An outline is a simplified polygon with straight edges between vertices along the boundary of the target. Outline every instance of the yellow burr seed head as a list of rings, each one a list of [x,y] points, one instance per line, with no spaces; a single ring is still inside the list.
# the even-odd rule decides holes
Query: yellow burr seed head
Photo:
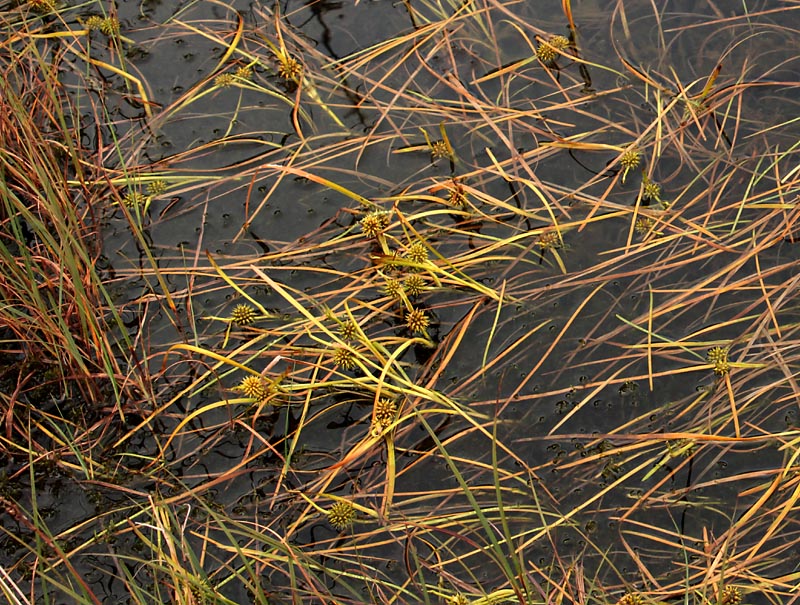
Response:
[[[332,505],[327,514],[328,523],[335,529],[341,531],[353,525],[356,518],[356,510],[350,502],[344,501],[337,501]]]
[[[270,391],[265,381],[261,378],[256,376],[250,375],[243,379],[237,387],[245,396],[259,402],[266,400],[268,398]]]
[[[626,593],[617,601],[617,605],[643,605],[644,601],[643,597],[641,595],[634,593]]]
[[[406,314],[406,324],[409,330],[415,333],[421,333],[425,331],[429,324],[429,317],[420,309],[412,309]]]
[[[729,349],[726,347],[720,347],[718,346],[711,349],[707,352],[707,361],[712,364],[715,374],[722,376],[730,372],[730,365],[728,359],[728,355]]]
[[[333,353],[333,363],[345,370],[350,370],[357,367],[356,358],[354,354],[350,349],[343,347],[337,347]]]
[[[405,278],[403,286],[406,293],[410,296],[419,296],[424,291],[425,285],[425,280],[420,274],[412,274]]]
[[[230,320],[237,325],[244,326],[252,324],[255,320],[257,316],[255,308],[247,304],[238,304],[233,309],[230,316]]]

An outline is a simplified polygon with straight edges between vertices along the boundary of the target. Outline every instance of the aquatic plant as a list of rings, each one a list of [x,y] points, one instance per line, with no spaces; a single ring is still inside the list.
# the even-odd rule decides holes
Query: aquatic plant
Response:
[[[127,208],[143,208],[147,202],[147,196],[138,190],[130,189],[124,194],[123,203]]]
[[[240,303],[235,306],[231,312],[230,317],[230,321],[239,326],[247,326],[253,324],[257,317],[257,312],[255,308],[248,304]]]
[[[351,341],[356,339],[358,335],[358,327],[356,323],[351,320],[347,319],[340,323],[339,328],[339,335],[342,340],[347,341]]]
[[[601,14],[588,3],[555,2],[552,7],[501,0],[488,3],[299,3],[268,7],[189,4],[168,18],[151,5],[81,5],[82,21],[68,5],[24,6],[4,14],[0,116],[0,294],[0,415],[7,468],[0,480],[0,590],[21,602],[247,603],[581,603],[596,600],[624,605],[672,602],[739,604],[751,591],[773,604],[793,598],[797,451],[797,225],[800,176],[791,90],[797,88],[797,10],[771,1],[716,8],[700,1],[688,12],[639,0],[617,0]],[[186,62],[177,87],[162,66],[174,57]],[[66,493],[78,518],[58,509]],[[361,37],[358,22],[381,23]]]
[[[117,17],[113,16],[108,16],[103,18],[99,25],[99,31],[108,36],[117,36],[120,32],[120,23]]]
[[[397,404],[393,399],[385,398],[380,398],[375,404],[374,409],[373,422],[380,432],[385,431],[394,421],[398,411]]]
[[[147,183],[147,194],[153,197],[158,197],[164,194],[167,190],[167,183],[162,179],[157,179],[151,181]]]
[[[355,355],[352,350],[346,347],[336,347],[333,352],[332,357],[334,364],[346,370],[354,369],[357,365]]]
[[[730,585],[723,586],[722,593],[720,597],[720,605],[739,605],[742,601],[742,595],[740,590],[737,586]]]
[[[214,82],[214,86],[221,88],[228,88],[236,83],[236,76],[233,74],[228,72],[224,72],[215,77]]]
[[[335,529],[340,531],[344,530],[353,525],[356,519],[357,514],[355,509],[351,503],[347,501],[340,500],[332,504],[327,514],[328,523]]]
[[[638,167],[641,162],[641,152],[635,146],[631,146],[622,153],[619,159],[619,163],[622,169],[622,174],[621,181],[624,183],[626,179],[628,172]]]
[[[361,219],[360,224],[365,237],[373,239],[378,237],[380,235],[389,227],[390,221],[390,217],[389,213],[381,211],[376,211],[368,214]]]
[[[401,299],[401,293],[403,290],[403,286],[399,280],[392,278],[386,278],[383,288],[384,293],[389,297],[393,299]]]
[[[714,372],[718,375],[724,375],[729,373],[730,369],[730,364],[728,360],[728,347],[720,347],[718,346],[708,350],[707,357],[708,362],[713,365]]]
[[[406,325],[411,332],[421,333],[425,331],[429,324],[430,320],[427,314],[422,309],[412,308],[405,314],[405,319]]]
[[[403,288],[408,295],[414,297],[418,296],[425,290],[425,280],[420,274],[411,274],[406,277],[403,282]]]
[[[45,13],[53,11],[56,9],[56,4],[55,0],[28,0],[28,4],[32,10],[38,13]]]
[[[569,39],[560,35],[555,35],[546,40],[542,40],[537,47],[536,52],[536,56],[540,61],[546,65],[552,65],[562,52],[568,48],[570,44]]]
[[[239,384],[236,388],[240,391],[247,397],[259,402],[266,400],[270,394],[270,390],[267,384],[262,378],[255,376],[246,376]]]
[[[618,599],[617,605],[643,605],[645,601],[641,594],[628,592]]]
[[[413,263],[418,264],[424,264],[428,259],[428,251],[424,243],[420,241],[417,241],[410,245],[405,252],[405,258],[406,258]]]

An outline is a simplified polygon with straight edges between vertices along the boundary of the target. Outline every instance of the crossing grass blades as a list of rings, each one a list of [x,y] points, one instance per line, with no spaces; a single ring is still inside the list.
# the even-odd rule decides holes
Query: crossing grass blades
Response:
[[[325,603],[725,605],[795,602],[798,584],[798,374],[797,232],[800,184],[796,118],[800,6],[793,2],[657,4],[637,1],[520,3],[503,1],[255,5],[244,12],[216,0],[164,14],[163,7],[33,2],[4,7],[0,51],[0,156],[1,358],[0,590],[8,603]],[[180,86],[168,85],[162,59],[189,48]]]

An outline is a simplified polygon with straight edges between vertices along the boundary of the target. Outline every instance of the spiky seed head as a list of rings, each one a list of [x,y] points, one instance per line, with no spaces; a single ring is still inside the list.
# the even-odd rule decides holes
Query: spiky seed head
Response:
[[[90,15],[83,23],[84,27],[89,31],[96,31],[100,30],[103,22],[103,18],[98,15]]]
[[[641,152],[635,147],[631,147],[626,150],[623,153],[620,157],[620,164],[626,172],[639,166],[641,161]]]
[[[403,289],[401,284],[399,280],[391,278],[388,278],[385,283],[384,287],[384,291],[386,295],[393,299],[397,300],[402,298],[401,293]]]
[[[335,365],[345,370],[350,370],[356,368],[356,359],[354,353],[349,348],[343,347],[337,347],[333,352],[333,361]]]
[[[100,31],[107,36],[114,36],[120,34],[120,23],[117,17],[113,16],[110,16],[103,19],[99,27]]]
[[[351,526],[355,522],[356,516],[356,511],[351,502],[343,501],[337,501],[332,505],[327,514],[328,523],[336,530],[341,531]]]
[[[390,217],[388,212],[376,211],[366,215],[360,222],[364,235],[369,238],[377,238],[390,225]]]
[[[536,51],[536,55],[539,60],[546,65],[552,64],[559,55],[559,51],[562,51],[569,47],[570,42],[567,38],[561,35],[556,35],[551,37],[547,40],[547,44],[543,43],[539,44]]]
[[[429,324],[429,317],[420,309],[416,309],[412,308],[406,315],[406,325],[411,332],[417,333],[421,333],[425,331]]]
[[[731,585],[725,585],[723,588],[720,603],[722,605],[740,605],[742,598],[741,592],[739,588]]]
[[[219,75],[215,78],[214,83],[216,87],[222,88],[226,88],[232,86],[236,80],[233,74],[225,72]]]
[[[147,198],[144,194],[137,190],[129,189],[125,194],[122,201],[125,206],[129,208],[139,207],[143,207],[147,202]]]
[[[651,181],[648,179],[645,183],[643,189],[643,198],[650,200],[660,201],[661,187],[658,183]]]
[[[539,245],[542,250],[549,250],[562,248],[562,242],[557,231],[553,230],[543,232],[539,237],[538,240]]]
[[[165,193],[167,189],[167,182],[161,179],[157,179],[148,183],[147,187],[147,191],[149,195],[154,196],[159,196]]]
[[[56,6],[56,2],[53,0],[29,0],[29,5],[31,9],[38,13],[46,13],[55,10]]]
[[[190,602],[200,604],[205,604],[207,601],[205,595],[205,590],[207,590],[205,587],[198,584],[193,584],[193,583],[188,586],[192,599]]]
[[[234,73],[234,77],[244,80],[250,80],[253,75],[253,69],[249,66],[241,66],[236,69]]]
[[[617,605],[643,605],[644,601],[643,597],[636,593],[626,593],[617,601]]]
[[[641,153],[635,146],[631,146],[623,152],[619,159],[620,165],[622,168],[622,175],[621,180],[624,184],[629,171],[639,166],[641,162]]]
[[[230,320],[234,323],[240,326],[244,326],[252,324],[255,320],[257,316],[255,308],[247,304],[238,304],[233,309],[230,316]]]
[[[451,205],[457,208],[464,208],[468,206],[468,197],[464,188],[460,183],[455,183],[455,185],[449,190],[448,201]]]
[[[387,398],[381,398],[375,403],[374,414],[375,422],[379,424],[384,430],[394,421],[397,411],[397,404],[393,399]]]
[[[425,285],[425,280],[420,274],[412,274],[405,278],[403,286],[406,293],[410,296],[419,296],[424,291]]]
[[[727,360],[728,348],[724,347],[717,346],[708,350],[707,355],[708,362],[715,363],[719,361]]]
[[[548,65],[552,64],[554,60],[558,57],[558,53],[552,48],[544,44],[540,44],[537,48],[536,52],[536,56],[543,64]]]
[[[407,248],[404,256],[411,262],[419,264],[425,263],[428,259],[428,251],[424,243],[417,241]]]
[[[680,455],[686,458],[691,456],[696,448],[696,444],[688,439],[678,439],[673,442],[668,442],[667,446],[671,454],[674,456]]]
[[[240,383],[237,388],[240,391],[247,397],[259,402],[266,400],[269,395],[269,389],[265,381],[261,378],[256,376],[251,375],[244,378]]]
[[[348,319],[340,324],[339,329],[339,334],[342,339],[346,341],[350,341],[355,339],[358,334],[358,328],[354,321]]]
[[[635,230],[638,235],[643,236],[650,232],[650,230],[655,226],[655,220],[649,217],[644,216],[640,216],[636,221],[635,226]]]
[[[448,599],[450,605],[469,605],[469,600],[465,595],[461,593],[457,593],[457,594],[453,596]]]
[[[377,215],[373,214],[369,214],[360,220],[361,227],[365,237],[372,238],[376,238],[382,231]]]
[[[285,80],[290,81],[298,81],[302,73],[302,64],[294,58],[287,55],[278,57],[278,75]]]
[[[439,140],[431,142],[430,147],[431,154],[433,160],[450,157],[450,152],[449,147],[444,140]]]
[[[728,347],[721,347],[717,346],[707,351],[707,359],[710,364],[713,364],[714,373],[721,376],[730,373],[730,365],[728,359],[728,354],[729,350]]]

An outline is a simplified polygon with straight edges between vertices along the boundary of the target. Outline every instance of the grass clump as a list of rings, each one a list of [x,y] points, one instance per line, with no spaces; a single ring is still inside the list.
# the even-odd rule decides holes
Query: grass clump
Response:
[[[51,5],[6,13],[0,65],[0,297],[0,448],[8,460],[1,476],[0,588],[18,602],[266,603],[695,603],[786,602],[793,595],[798,425],[797,199],[800,186],[795,116],[797,10],[765,4],[717,8],[700,2],[689,12],[638,0],[618,0],[603,14],[583,2],[523,3],[302,4],[239,11],[217,2],[213,17],[199,4],[161,20],[163,7],[108,7]],[[164,65],[181,47],[180,86]],[[352,23],[378,17],[381,27],[349,32]]]

